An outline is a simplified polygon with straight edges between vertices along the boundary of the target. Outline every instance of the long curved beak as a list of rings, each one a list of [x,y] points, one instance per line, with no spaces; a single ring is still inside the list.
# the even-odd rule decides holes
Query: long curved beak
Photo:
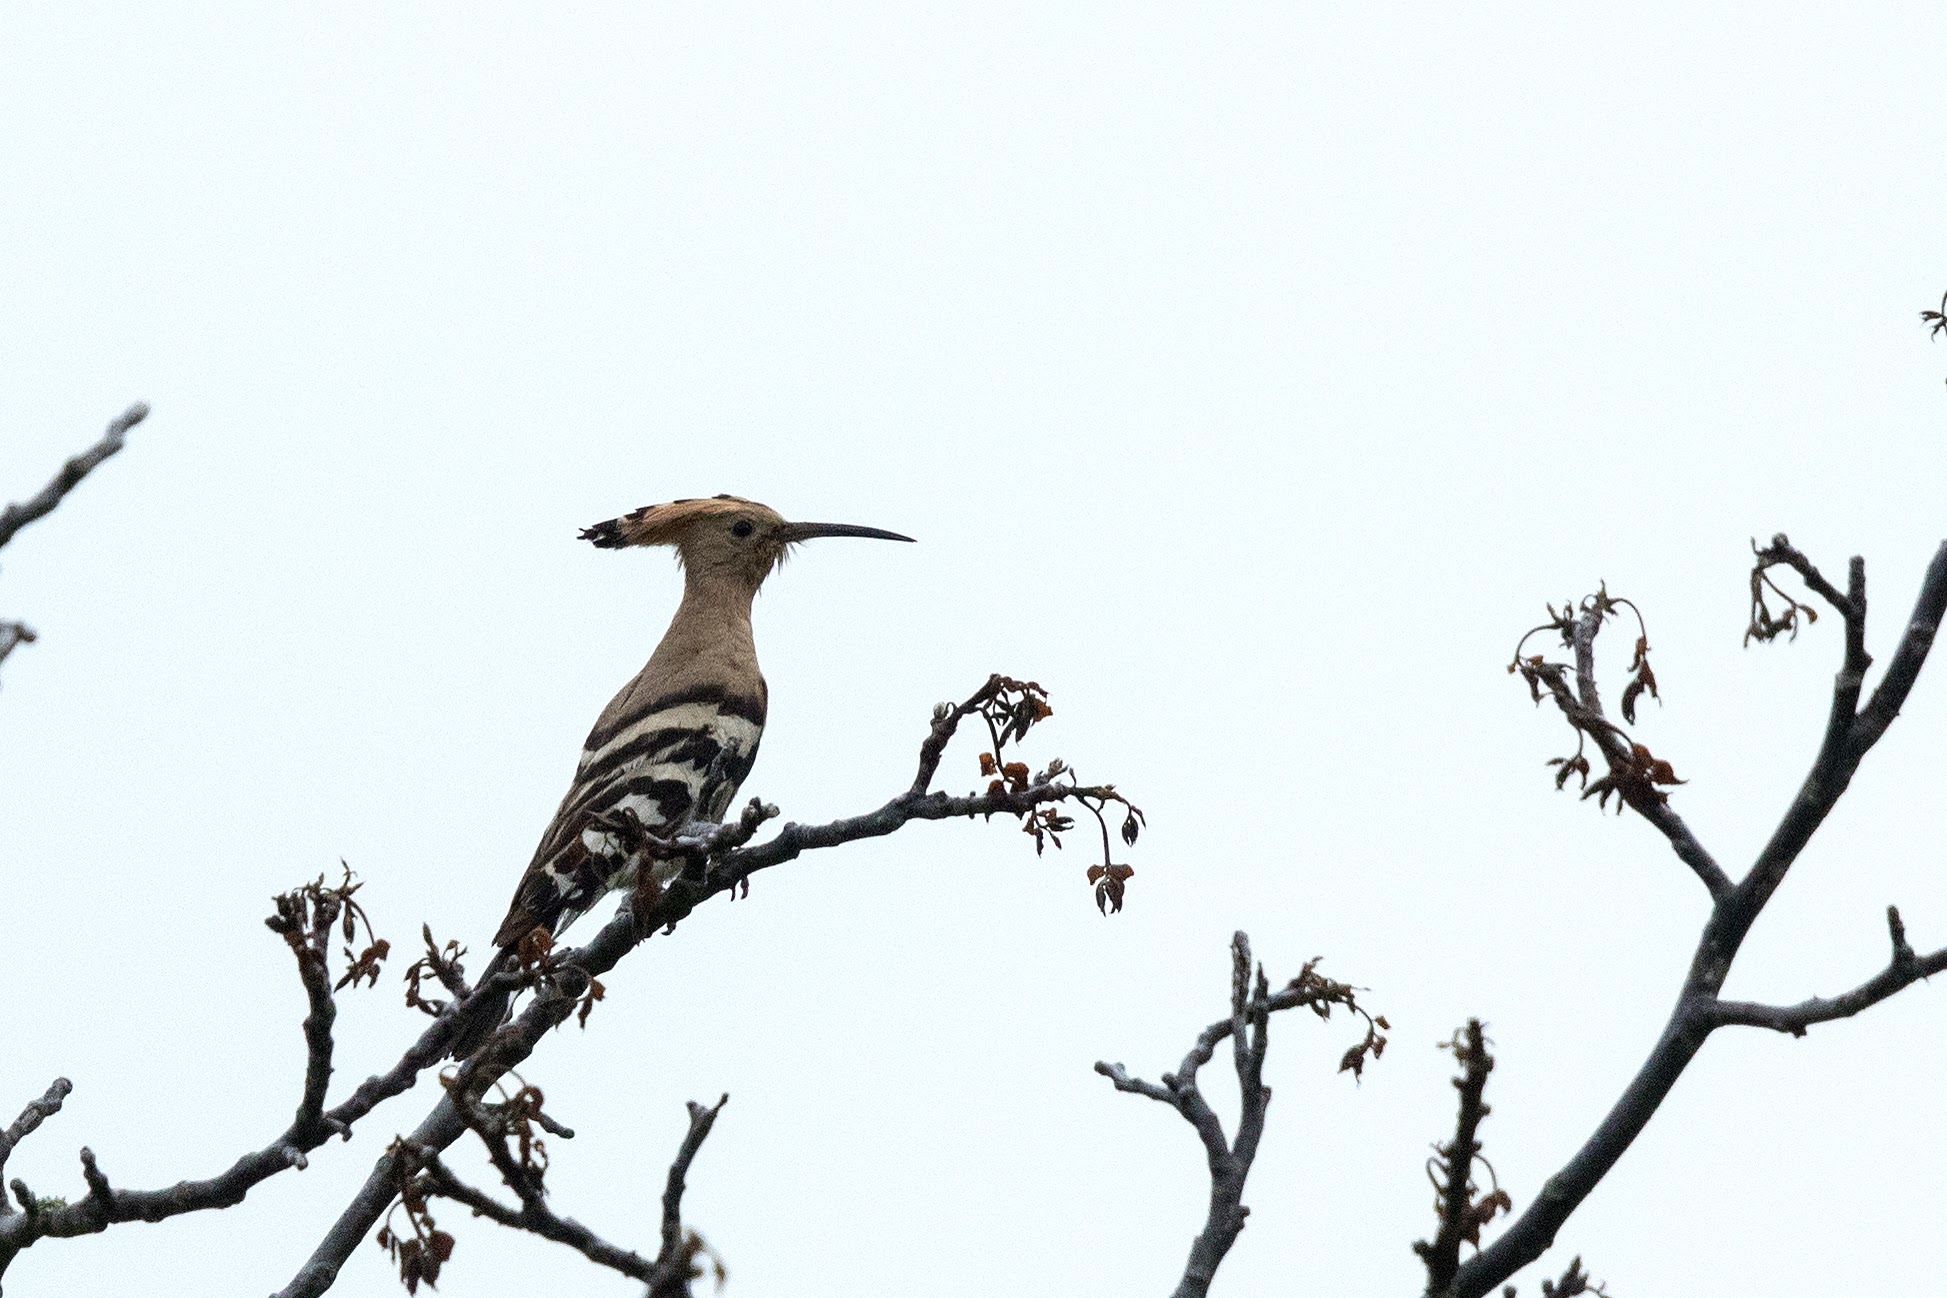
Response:
[[[913,542],[914,538],[886,530],[858,525],[825,523],[794,522],[785,524],[779,536],[785,541],[791,543],[822,537],[855,537],[906,542]]]

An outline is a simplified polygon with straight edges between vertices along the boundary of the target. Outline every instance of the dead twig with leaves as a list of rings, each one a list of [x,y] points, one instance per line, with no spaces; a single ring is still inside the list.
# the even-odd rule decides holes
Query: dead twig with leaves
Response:
[[[1439,1228],[1433,1240],[1416,1242],[1413,1247],[1428,1269],[1428,1292],[1444,1292],[1458,1268],[1461,1244],[1479,1247],[1481,1229],[1499,1213],[1511,1210],[1511,1198],[1500,1186],[1491,1164],[1482,1155],[1478,1127],[1492,1109],[1483,1100],[1487,1078],[1494,1065],[1480,1021],[1475,1018],[1441,1047],[1452,1051],[1463,1072],[1452,1081],[1460,1097],[1454,1138],[1446,1144],[1437,1146],[1426,1167],[1434,1189]],[[1476,1165],[1487,1170],[1491,1185],[1485,1192],[1473,1178]]]
[[[1365,1037],[1342,1055],[1339,1068],[1361,1078],[1367,1058],[1379,1059],[1386,1046],[1387,1021],[1357,1005],[1356,989],[1317,974],[1317,957],[1283,988],[1272,994],[1262,965],[1253,966],[1248,936],[1239,930],[1232,939],[1231,1016],[1205,1028],[1175,1072],[1163,1074],[1160,1084],[1132,1076],[1121,1063],[1096,1062],[1095,1071],[1111,1080],[1117,1090],[1142,1095],[1172,1107],[1193,1127],[1205,1148],[1212,1182],[1205,1226],[1195,1239],[1174,1298],[1199,1298],[1207,1292],[1217,1269],[1244,1228],[1249,1212],[1241,1197],[1263,1133],[1271,1089],[1263,1083],[1263,1068],[1268,1051],[1270,1014],[1305,1007],[1322,1019],[1329,1019],[1335,1006],[1362,1016],[1366,1025]],[[1232,1044],[1232,1060],[1240,1088],[1240,1108],[1234,1138],[1226,1138],[1222,1122],[1201,1091],[1196,1074],[1227,1038]]]
[[[1930,339],[1936,339],[1947,332],[1947,294],[1943,294],[1939,309],[1922,310],[1919,314],[1923,323],[1928,325]]]

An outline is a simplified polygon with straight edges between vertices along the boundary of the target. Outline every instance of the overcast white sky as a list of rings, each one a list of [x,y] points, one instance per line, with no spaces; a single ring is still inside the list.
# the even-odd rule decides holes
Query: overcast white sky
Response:
[[[1486,1150],[1521,1208],[1598,1121],[1661,1027],[1705,913],[1703,891],[1648,828],[1551,790],[1567,731],[1501,669],[1542,605],[1607,582],[1645,606],[1666,701],[1640,733],[1688,779],[1675,804],[1738,874],[1796,788],[1821,728],[1840,637],[1824,622],[1792,644],[1740,650],[1749,539],[1783,529],[1831,571],[1866,554],[1882,658],[1947,522],[1947,359],[1915,318],[1947,288],[1941,12],[1934,8],[1201,5],[26,5],[0,19],[0,499],[25,496],[135,397],[155,406],[125,452],[5,551],[0,610],[43,633],[0,668],[1,1106],[7,1116],[62,1074],[76,1093],[9,1166],[42,1193],[79,1194],[78,1145],[129,1187],[211,1174],[282,1129],[299,1094],[302,1000],[286,949],[260,925],[272,894],[348,859],[403,957],[421,923],[483,949],[599,708],[654,647],[680,588],[665,554],[593,552],[574,530],[646,502],[729,490],[799,516],[897,528],[922,544],[810,546],[763,594],[757,628],[773,713],[749,791],[808,821],[873,807],[905,782],[931,706],[1002,670],[1043,681],[1058,713],[1028,750],[1118,782],[1150,812],[1125,914],[1096,915],[1078,850],[1040,861],[1010,825],[932,824],[780,869],[630,958],[586,1034],[562,1033],[526,1073],[584,1138],[555,1145],[555,1204],[621,1242],[647,1247],[685,1099],[733,1096],[692,1177],[691,1217],[730,1262],[732,1296],[1166,1293],[1203,1215],[1203,1159],[1187,1125],[1091,1073],[1099,1057],[1155,1077],[1226,1004],[1228,934],[1246,927],[1276,981],[1322,953],[1398,1030],[1361,1087],[1331,1071],[1353,1027],[1280,1021],[1269,1070],[1278,1098],[1219,1294],[1417,1294],[1431,1197],[1420,1163],[1451,1125],[1450,1059],[1432,1046],[1473,1013],[1498,1043]],[[1805,1040],[1723,1033],[1557,1242],[1623,1296],[1907,1292],[1938,1282],[1947,1001],[1926,986]],[[1889,901],[1924,948],[1947,943],[1938,812],[1947,734],[1947,663],[1936,663],[1750,941],[1730,992],[1781,1001],[1850,987],[1884,965]],[[432,1101],[422,1086],[235,1210],[36,1246],[7,1275],[8,1295],[265,1293],[283,1285],[386,1143]],[[446,1212],[460,1240],[442,1295],[634,1292],[569,1252]],[[343,1006],[339,1094],[419,1032],[393,975]],[[397,1293],[381,1250],[364,1246],[336,1292]],[[975,785],[973,745],[950,751],[945,784]]]

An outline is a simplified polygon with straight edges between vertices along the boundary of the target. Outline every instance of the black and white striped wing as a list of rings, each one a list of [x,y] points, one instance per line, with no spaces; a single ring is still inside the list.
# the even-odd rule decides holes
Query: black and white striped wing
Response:
[[[495,940],[502,948],[514,945],[532,929],[542,925],[557,935],[613,888],[632,887],[643,861],[626,828],[629,812],[646,830],[663,835],[693,820],[720,821],[754,762],[763,727],[764,703],[711,691],[656,700],[633,716],[599,725],[586,742],[576,777],[541,842]]]

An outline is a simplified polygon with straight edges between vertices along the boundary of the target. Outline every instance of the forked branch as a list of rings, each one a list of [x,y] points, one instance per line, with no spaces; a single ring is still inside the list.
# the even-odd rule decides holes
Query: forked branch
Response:
[[[1205,1225],[1195,1239],[1174,1298],[1201,1298],[1208,1290],[1217,1269],[1243,1229],[1249,1213],[1241,1198],[1263,1131],[1271,1090],[1262,1082],[1271,1014],[1303,1006],[1325,1020],[1338,1005],[1364,1017],[1367,1025],[1364,1039],[1344,1053],[1339,1069],[1360,1076],[1368,1056],[1377,1060],[1386,1048],[1386,1019],[1371,1015],[1356,1003],[1356,989],[1316,974],[1317,958],[1305,965],[1299,976],[1273,995],[1261,965],[1253,967],[1248,936],[1240,930],[1232,940],[1231,1016],[1204,1029],[1175,1073],[1163,1074],[1160,1084],[1132,1076],[1123,1064],[1096,1063],[1094,1071],[1110,1079],[1118,1090],[1144,1096],[1172,1107],[1193,1127],[1205,1149],[1211,1184]],[[1226,1138],[1222,1122],[1201,1091],[1196,1074],[1227,1038],[1232,1044],[1232,1062],[1241,1091],[1235,1138]]]
[[[705,1274],[700,1260],[708,1259],[721,1285],[726,1274],[721,1261],[699,1234],[683,1227],[680,1209],[685,1176],[728,1096],[709,1106],[689,1103],[690,1127],[672,1165],[663,1203],[662,1247],[654,1260],[607,1242],[579,1222],[558,1215],[548,1203],[544,1184],[545,1156],[535,1157],[536,1137],[520,1128],[542,1118],[538,1093],[527,1086],[492,1112],[473,1105],[465,1120],[486,1145],[490,1160],[517,1197],[519,1206],[506,1204],[458,1177],[439,1157],[438,1151],[410,1141],[398,1141],[389,1153],[402,1177],[394,1213],[404,1211],[404,1226],[388,1221],[378,1238],[397,1264],[408,1292],[416,1292],[419,1281],[434,1284],[455,1250],[454,1236],[438,1227],[429,1208],[433,1197],[451,1200],[504,1227],[529,1233],[572,1248],[594,1263],[647,1284],[647,1298],[689,1298],[691,1281]]]
[[[1788,567],[1846,623],[1844,656],[1835,681],[1823,740],[1799,791],[1744,877],[1732,887],[1698,867],[1708,856],[1668,813],[1659,792],[1618,779],[1613,789],[1670,837],[1672,844],[1710,886],[1713,903],[1684,983],[1661,1036],[1634,1078],[1584,1145],[1545,1185],[1536,1200],[1499,1238],[1457,1268],[1447,1291],[1459,1298],[1479,1298],[1545,1252],[1568,1217],[1626,1151],[1715,1028],[1730,1025],[1762,1026],[1800,1036],[1811,1025],[1854,1014],[1947,966],[1947,949],[1921,958],[1911,950],[1896,910],[1888,909],[1893,956],[1886,970],[1851,991],[1830,1000],[1816,997],[1793,1007],[1721,1001],[1719,996],[1744,939],[1809,840],[1842,796],[1861,760],[1884,733],[1914,685],[1947,610],[1947,542],[1936,549],[1897,649],[1866,705],[1858,705],[1871,659],[1866,649],[1866,579],[1863,559],[1851,560],[1844,594],[1781,534],[1755,554],[1750,640],[1769,641],[1817,619],[1811,606],[1785,593],[1770,573]],[[1602,716],[1592,690],[1571,694],[1563,666],[1518,653],[1513,669],[1526,678],[1537,701],[1551,699],[1581,738],[1593,738],[1608,755],[1621,749],[1620,731]],[[1607,592],[1600,592],[1583,605],[1583,625],[1599,627]],[[1554,620],[1537,630],[1558,630],[1576,644],[1577,618],[1551,612]],[[1592,670],[1578,644],[1578,671]]]
[[[1897,907],[1889,906],[1886,911],[1893,950],[1887,968],[1859,986],[1832,998],[1813,997],[1788,1007],[1749,1002],[1712,1001],[1707,1013],[1710,1027],[1735,1025],[1763,1027],[1802,1038],[1810,1026],[1855,1015],[1913,984],[1947,969],[1947,947],[1920,957],[1908,943]]]
[[[71,1237],[99,1232],[114,1224],[139,1220],[154,1222],[185,1213],[233,1207],[258,1183],[288,1169],[306,1167],[308,1154],[336,1134],[349,1138],[351,1122],[376,1103],[385,1087],[374,1078],[359,1095],[328,1112],[322,1106],[330,1071],[335,1007],[326,954],[333,932],[342,930],[348,941],[365,916],[351,896],[359,889],[347,870],[344,882],[332,888],[320,880],[276,899],[276,912],[265,922],[292,946],[310,1007],[304,1026],[307,1063],[298,1108],[292,1124],[265,1148],[244,1155],[225,1172],[206,1180],[182,1181],[162,1190],[113,1189],[89,1148],[79,1153],[87,1195],[77,1202],[38,1198],[16,1179],[12,1185],[22,1206],[19,1212],[0,1211],[0,1274],[20,1251],[42,1239]],[[61,1078],[0,1137],[0,1167],[19,1142],[58,1110],[72,1087]],[[374,981],[385,943],[370,936],[366,952],[350,962],[338,989],[369,972]],[[411,1084],[410,1074],[397,1089]]]

